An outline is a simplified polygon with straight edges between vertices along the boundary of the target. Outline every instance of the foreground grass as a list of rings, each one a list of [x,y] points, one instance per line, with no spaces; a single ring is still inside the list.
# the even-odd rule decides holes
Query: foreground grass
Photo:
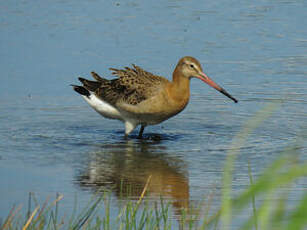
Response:
[[[170,217],[171,213],[170,208],[171,204],[162,200],[151,204],[143,199],[146,189],[144,188],[143,194],[138,201],[126,201],[119,210],[116,217],[110,215],[110,194],[106,194],[94,197],[84,209],[79,214],[74,210],[72,215],[59,217],[58,213],[59,203],[63,197],[59,195],[54,201],[47,201],[41,206],[33,201],[30,209],[25,216],[20,215],[21,207],[15,207],[11,210],[6,219],[3,223],[1,229],[53,229],[124,229],[128,230],[145,229],[173,229],[179,226],[183,229],[233,229],[230,221],[252,209],[251,215],[236,229],[291,229],[295,230],[304,229],[307,225],[307,190],[302,196],[297,203],[295,207],[288,208],[288,195],[289,187],[298,179],[307,176],[307,163],[298,163],[291,157],[282,157],[273,163],[270,167],[265,170],[259,178],[255,181],[250,177],[251,185],[237,197],[229,200],[226,204],[222,202],[221,208],[217,212],[210,215],[204,213],[202,207],[197,207],[192,210],[184,210],[179,220],[179,224],[174,225],[174,221]],[[104,209],[103,216],[97,214],[100,209]],[[289,151],[297,151],[294,149],[289,149]]]
[[[261,174],[258,178],[254,179],[249,168],[250,186],[237,196],[233,196],[231,188],[234,163],[236,158],[248,135],[268,117],[275,111],[276,105],[270,104],[252,118],[247,123],[234,139],[226,160],[223,179],[223,188],[220,209],[214,213],[208,211],[209,207],[196,207],[189,210],[183,210],[177,225],[170,217],[170,203],[162,200],[151,204],[143,199],[150,181],[150,176],[138,201],[128,201],[121,205],[117,214],[110,215],[110,195],[106,194],[94,197],[85,209],[78,213],[74,209],[70,217],[58,217],[59,203],[63,197],[59,194],[54,201],[47,201],[41,206],[30,196],[28,211],[25,216],[21,216],[21,207],[13,207],[0,228],[4,230],[11,229],[74,229],[122,229],[129,230],[172,229],[176,228],[185,229],[234,229],[233,225],[234,219],[243,214],[248,215],[235,229],[277,230],[297,230],[304,229],[307,225],[307,191],[304,191],[295,204],[289,202],[289,192],[296,181],[307,177],[307,162],[298,162],[300,146],[298,142],[285,149],[281,156],[266,169]],[[105,209],[102,216],[97,213],[100,209]]]

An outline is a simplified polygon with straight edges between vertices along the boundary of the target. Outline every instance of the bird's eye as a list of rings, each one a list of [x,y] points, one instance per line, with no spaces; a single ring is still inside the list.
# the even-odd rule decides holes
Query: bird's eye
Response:
[[[189,65],[191,66],[189,67],[194,68],[194,65],[192,64]]]

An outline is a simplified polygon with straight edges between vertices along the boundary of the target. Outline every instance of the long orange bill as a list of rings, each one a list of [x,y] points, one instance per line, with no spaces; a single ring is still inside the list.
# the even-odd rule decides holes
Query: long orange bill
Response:
[[[201,76],[197,76],[197,78],[201,79],[203,81],[220,92],[231,99],[236,103],[239,101],[233,97],[224,89],[217,84],[204,73],[201,73]]]

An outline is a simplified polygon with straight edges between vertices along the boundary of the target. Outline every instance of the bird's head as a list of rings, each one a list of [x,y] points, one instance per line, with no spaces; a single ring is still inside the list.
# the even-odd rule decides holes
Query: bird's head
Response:
[[[231,99],[236,103],[238,102],[235,98],[231,96],[228,92],[217,84],[210,78],[204,73],[201,65],[199,61],[193,57],[187,56],[180,59],[176,67],[176,71],[179,71],[182,76],[185,77],[189,79],[193,78],[197,78],[214,88],[223,94]]]

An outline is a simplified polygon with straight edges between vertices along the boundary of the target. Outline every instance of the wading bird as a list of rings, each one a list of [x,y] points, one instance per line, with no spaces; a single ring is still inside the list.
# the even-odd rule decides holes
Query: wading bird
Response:
[[[80,77],[79,79],[83,86],[72,85],[75,91],[82,95],[85,100],[100,114],[104,117],[108,118],[121,120],[125,125],[125,135],[128,136],[138,125],[142,125],[139,132],[139,138],[141,138],[145,127],[148,125],[156,125],[174,116],[183,110],[189,102],[190,94],[190,78],[198,78],[231,99],[236,103],[239,102],[225,90],[209,78],[203,71],[201,65],[198,60],[192,57],[187,56],[180,59],[173,73],[172,82],[163,77],[152,74],[135,65],[131,68],[119,69],[110,68],[114,75],[118,76],[118,78],[110,80],[100,77],[97,73],[93,72],[91,74],[96,81],[91,81]]]

